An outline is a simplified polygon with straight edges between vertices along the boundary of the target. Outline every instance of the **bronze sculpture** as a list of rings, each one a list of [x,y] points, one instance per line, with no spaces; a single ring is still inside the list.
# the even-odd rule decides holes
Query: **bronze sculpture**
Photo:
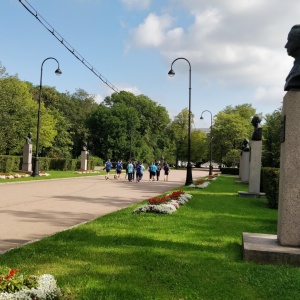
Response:
[[[295,58],[294,63],[294,64],[288,75],[286,79],[286,82],[284,88],[285,91],[296,90],[300,90],[300,25],[294,25],[291,29],[288,35],[288,40],[285,46],[287,50],[287,54]]]
[[[258,141],[262,140],[262,129],[260,124],[262,120],[260,116],[255,116],[253,117],[251,122],[254,127],[254,131],[252,136],[252,140]]]
[[[32,139],[32,134],[30,131],[26,137],[25,136],[26,144],[32,144],[31,137]]]
[[[249,140],[245,138],[242,143],[242,144],[241,148],[242,152],[249,152],[250,150],[249,144]]]

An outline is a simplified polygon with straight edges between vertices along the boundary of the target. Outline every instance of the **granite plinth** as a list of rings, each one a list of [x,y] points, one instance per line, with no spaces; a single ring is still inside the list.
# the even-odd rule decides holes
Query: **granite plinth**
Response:
[[[248,192],[244,191],[238,191],[238,195],[241,197],[254,198],[260,198],[265,197],[265,193]]]
[[[300,247],[290,247],[281,245],[278,240],[276,235],[267,234],[249,233],[244,232],[243,235],[242,248],[243,246],[243,257],[244,261],[251,261],[256,263],[269,264],[286,264],[294,266],[300,266]]]

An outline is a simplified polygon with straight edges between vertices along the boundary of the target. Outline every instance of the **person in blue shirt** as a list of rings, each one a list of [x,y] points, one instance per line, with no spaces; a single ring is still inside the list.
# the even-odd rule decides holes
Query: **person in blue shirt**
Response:
[[[119,159],[116,165],[117,180],[118,179],[119,179],[122,172],[123,166],[121,161]]]
[[[132,163],[132,161],[129,161],[127,166],[128,180],[130,182],[134,181],[133,180],[133,175],[134,167]]]
[[[150,171],[151,175],[150,175],[152,179],[152,181],[155,181],[155,178],[157,167],[153,162],[151,165],[151,170]]]
[[[107,181],[109,178],[110,173],[112,166],[112,164],[109,158],[108,160],[105,164],[106,173],[105,178]]]

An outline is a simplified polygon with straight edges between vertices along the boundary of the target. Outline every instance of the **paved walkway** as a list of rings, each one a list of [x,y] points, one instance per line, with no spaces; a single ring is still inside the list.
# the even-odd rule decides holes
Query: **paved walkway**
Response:
[[[133,204],[178,187],[184,185],[186,176],[186,170],[173,170],[170,173],[168,182],[161,181],[150,182],[148,174],[145,173],[143,181],[139,183],[134,182],[130,183],[125,179],[123,174],[121,180],[105,180],[103,176],[98,176],[53,180],[7,183],[0,183],[0,254],[8,250],[40,239],[44,237],[94,219],[109,213],[116,211]],[[209,171],[197,170],[193,170],[193,178],[196,179],[207,175]]]

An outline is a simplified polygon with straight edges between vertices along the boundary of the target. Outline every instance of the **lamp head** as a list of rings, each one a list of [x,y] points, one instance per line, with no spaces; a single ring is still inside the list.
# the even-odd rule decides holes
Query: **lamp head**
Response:
[[[171,77],[175,76],[175,73],[172,68],[168,73],[169,76]]]
[[[55,74],[59,76],[60,74],[61,76],[62,72],[59,67],[55,72]]]
[[[201,115],[200,119],[203,120],[204,119],[202,115]]]

